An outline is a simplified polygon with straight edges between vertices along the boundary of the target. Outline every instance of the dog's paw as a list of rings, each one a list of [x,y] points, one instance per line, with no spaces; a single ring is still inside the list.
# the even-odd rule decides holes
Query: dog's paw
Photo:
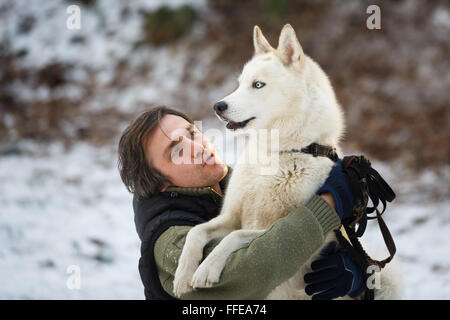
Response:
[[[191,287],[191,282],[193,271],[178,268],[175,274],[173,284],[173,292],[175,296],[179,298],[180,296],[193,290],[192,285]]]
[[[190,280],[187,280],[183,278],[177,278],[174,280],[173,287],[173,292],[176,297],[180,299],[181,295],[185,294],[193,290],[192,286],[190,284]]]
[[[182,256],[179,261],[177,269],[174,276],[173,287],[173,292],[176,297],[180,297],[180,296],[193,290],[191,283],[192,277],[199,263],[188,258],[184,259]]]
[[[192,278],[191,286],[194,288],[208,288],[219,281],[223,266],[211,260],[206,259],[197,269],[194,274]]]

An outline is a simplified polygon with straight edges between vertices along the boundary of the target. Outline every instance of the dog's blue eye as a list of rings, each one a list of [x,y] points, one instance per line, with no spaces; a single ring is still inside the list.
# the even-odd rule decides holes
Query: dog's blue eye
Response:
[[[265,83],[260,81],[254,81],[252,85],[254,87],[252,88],[259,89],[260,89],[265,86]]]

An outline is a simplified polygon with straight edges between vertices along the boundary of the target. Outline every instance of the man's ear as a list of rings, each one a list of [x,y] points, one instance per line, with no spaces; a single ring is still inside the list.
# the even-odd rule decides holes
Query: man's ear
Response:
[[[278,45],[277,52],[284,64],[289,65],[293,63],[303,63],[304,55],[303,50],[297,38],[296,34],[294,30],[290,24],[286,24],[283,28],[280,35]]]
[[[274,50],[269,43],[262,33],[261,29],[257,26],[255,24],[253,35],[253,40],[255,52],[256,55],[261,54],[267,53],[273,50]]]

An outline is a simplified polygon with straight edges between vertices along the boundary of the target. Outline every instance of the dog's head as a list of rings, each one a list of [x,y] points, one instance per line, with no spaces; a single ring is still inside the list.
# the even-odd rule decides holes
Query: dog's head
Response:
[[[292,26],[288,24],[283,27],[279,39],[278,48],[274,48],[269,44],[258,26],[254,26],[253,40],[255,52],[253,57],[244,67],[239,79],[239,87],[233,92],[214,105],[214,110],[220,119],[227,122],[227,129],[245,132],[249,129],[271,129],[279,126],[283,122],[295,120],[299,127],[316,117],[332,118],[332,113],[327,117],[326,112],[331,111],[341,122],[340,110],[327,110],[327,106],[334,104],[338,107],[333,90],[326,75],[315,62],[305,55]],[[319,103],[324,106],[317,106],[318,100],[324,100]],[[328,109],[337,109],[334,105]]]

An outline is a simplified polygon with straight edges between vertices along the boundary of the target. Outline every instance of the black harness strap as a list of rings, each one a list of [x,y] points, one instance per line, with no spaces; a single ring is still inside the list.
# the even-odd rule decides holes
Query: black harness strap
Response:
[[[396,247],[392,236],[385,222],[381,217],[386,208],[386,202],[390,202],[394,200],[396,195],[392,189],[375,169],[371,167],[370,161],[362,155],[360,156],[353,155],[345,157],[342,159],[343,171],[348,175],[350,187],[355,199],[354,205],[352,209],[353,213],[352,217],[342,222],[350,242],[345,239],[340,230],[335,230],[337,238],[342,248],[357,265],[363,270],[368,270],[369,265],[376,265],[381,269],[392,260],[396,252]],[[367,220],[377,219],[384,241],[389,252],[389,257],[383,260],[376,260],[371,258],[366,252],[362,246],[358,238],[364,234],[367,224]],[[335,162],[339,159],[335,149],[331,147],[313,143],[300,150],[294,149],[284,152],[300,152],[310,154],[314,156],[325,156]],[[373,289],[366,289],[365,299],[374,300],[374,295]],[[363,271],[363,280],[366,287],[369,274]],[[377,208],[380,202],[384,205],[381,213]],[[368,208],[368,204],[369,198],[372,202],[373,206]],[[375,217],[367,215],[376,211]]]
[[[386,224],[382,218],[382,215],[386,208],[386,202],[390,202],[395,199],[395,193],[377,171],[371,167],[370,161],[363,156],[350,156],[343,158],[343,171],[348,175],[349,179],[350,187],[355,196],[355,204],[353,208],[353,217],[343,223],[349,237],[352,243],[355,247],[362,248],[362,246],[359,242],[358,238],[364,234],[367,223],[367,220],[377,219],[384,241],[389,252],[389,257],[380,261],[372,259],[364,252],[370,262],[382,268],[391,261],[396,252],[396,247],[391,234]],[[377,207],[380,202],[384,205],[381,214]],[[367,206],[369,197],[373,204],[372,208]],[[376,212],[376,216],[368,216],[368,213]],[[358,223],[358,229],[355,228]]]

